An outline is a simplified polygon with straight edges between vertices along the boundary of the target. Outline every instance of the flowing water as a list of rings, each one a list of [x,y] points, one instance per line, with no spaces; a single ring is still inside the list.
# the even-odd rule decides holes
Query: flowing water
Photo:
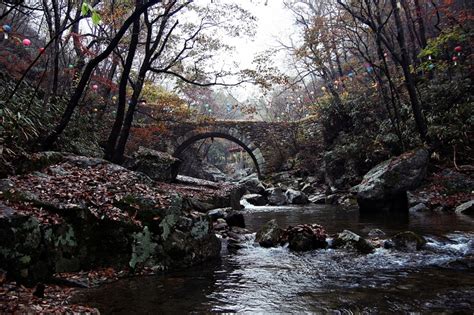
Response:
[[[292,253],[286,248],[264,249],[249,241],[244,248],[234,253],[223,252],[222,260],[183,271],[156,276],[125,279],[97,288],[84,290],[74,300],[98,307],[102,313],[170,313],[174,314],[194,312],[301,313],[400,313],[415,312],[430,313],[437,312],[473,314],[474,310],[474,222],[473,218],[451,214],[419,214],[408,217],[360,217],[357,210],[349,211],[329,206],[312,205],[303,207],[254,207],[246,210],[245,217],[249,230],[255,231],[268,220],[275,218],[281,226],[294,225],[301,223],[320,223],[330,234],[349,229],[365,237],[372,228],[382,229],[389,236],[400,231],[411,230],[423,235],[429,240],[424,250],[412,252],[378,249],[373,254],[361,255],[345,250],[317,250],[305,253]]]

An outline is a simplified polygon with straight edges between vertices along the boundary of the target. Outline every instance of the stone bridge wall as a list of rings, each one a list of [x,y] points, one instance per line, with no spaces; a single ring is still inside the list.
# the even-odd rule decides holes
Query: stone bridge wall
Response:
[[[160,139],[153,148],[179,157],[179,153],[186,147],[200,139],[212,137],[218,138],[221,137],[237,143],[243,147],[251,156],[257,164],[260,174],[264,176],[267,174],[281,170],[284,165],[299,152],[301,144],[308,138],[319,137],[316,120],[311,118],[296,122],[275,122],[253,121],[229,121],[191,122],[173,123],[167,125],[166,131],[160,134]]]

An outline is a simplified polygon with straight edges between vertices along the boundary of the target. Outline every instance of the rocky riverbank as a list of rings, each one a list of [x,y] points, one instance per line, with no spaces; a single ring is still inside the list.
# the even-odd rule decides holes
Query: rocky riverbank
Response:
[[[241,190],[238,186],[180,178],[176,183],[154,181],[142,173],[129,170],[103,160],[54,152],[42,152],[34,155],[24,163],[24,174],[0,180],[0,257],[2,288],[2,299],[6,299],[2,311],[38,311],[34,306],[37,301],[30,299],[31,305],[20,301],[22,295],[34,292],[10,281],[29,286],[57,281],[64,274],[67,278],[76,277],[72,273],[87,270],[101,274],[105,279],[139,273],[150,273],[163,270],[188,267],[219,257],[221,245],[213,230],[211,221],[205,212],[210,209],[220,207],[230,207],[240,200]],[[47,284],[45,294],[49,296],[62,291]],[[42,311],[53,311],[55,308],[43,308]]]

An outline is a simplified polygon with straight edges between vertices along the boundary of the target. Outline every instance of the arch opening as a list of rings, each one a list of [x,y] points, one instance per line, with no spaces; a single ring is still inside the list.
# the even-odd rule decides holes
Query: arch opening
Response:
[[[261,174],[262,168],[259,162],[252,149],[249,148],[249,146],[239,139],[235,137],[225,133],[219,132],[205,132],[192,136],[179,145],[174,152],[173,156],[179,158],[182,153],[189,147],[199,140],[210,138],[218,138],[225,139],[237,144],[247,152],[253,162],[259,178],[261,178]]]

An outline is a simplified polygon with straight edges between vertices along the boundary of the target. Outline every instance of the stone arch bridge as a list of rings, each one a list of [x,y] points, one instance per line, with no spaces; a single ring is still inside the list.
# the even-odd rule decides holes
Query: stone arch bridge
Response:
[[[294,122],[275,122],[232,120],[219,120],[203,122],[183,122],[166,124],[166,130],[160,134],[159,139],[153,149],[168,152],[177,158],[187,148],[197,141],[208,138],[223,138],[231,141],[242,147],[251,157],[260,176],[264,177],[270,173],[279,171],[287,164],[288,160],[292,158],[298,153],[305,141],[308,137],[321,139],[317,122],[315,117],[310,117],[303,120]]]

